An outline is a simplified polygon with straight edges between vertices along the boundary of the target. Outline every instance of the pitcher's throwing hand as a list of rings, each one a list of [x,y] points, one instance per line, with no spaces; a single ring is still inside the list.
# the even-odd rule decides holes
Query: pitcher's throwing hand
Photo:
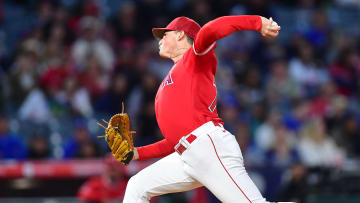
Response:
[[[277,37],[281,28],[272,18],[268,19],[264,17],[261,17],[262,25],[260,32],[264,37],[271,38]]]

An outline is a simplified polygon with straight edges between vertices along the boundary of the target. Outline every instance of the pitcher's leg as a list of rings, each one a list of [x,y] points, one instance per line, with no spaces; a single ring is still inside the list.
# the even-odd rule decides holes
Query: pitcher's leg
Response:
[[[198,143],[193,143],[197,146],[191,146],[190,152],[185,151],[182,158],[190,162],[189,164],[191,167],[188,172],[190,174],[206,187],[220,200],[225,203],[255,203],[266,202],[257,188],[248,175],[243,164],[243,160],[239,146],[234,136],[224,130],[220,130],[213,133],[201,137]],[[188,160],[186,156],[193,157],[197,156],[197,160],[192,161],[190,157]]]
[[[151,197],[169,193],[172,193],[186,191],[202,186],[199,182],[196,181],[183,171],[183,163],[178,154],[173,153],[142,170],[137,174],[130,178],[126,190],[124,198],[123,203],[148,203]]]

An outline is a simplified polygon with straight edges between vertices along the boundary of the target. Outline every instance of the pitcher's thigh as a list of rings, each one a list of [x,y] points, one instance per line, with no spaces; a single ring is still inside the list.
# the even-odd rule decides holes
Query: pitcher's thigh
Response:
[[[248,175],[245,169],[240,149],[233,135],[227,132],[222,132],[220,131],[215,133],[209,134],[203,137],[199,143],[191,149],[193,153],[203,153],[205,154],[203,158],[191,163],[193,167],[189,173],[206,187],[220,200],[225,203],[260,202],[265,202],[265,201],[258,189]],[[191,154],[193,158],[195,155]],[[188,155],[191,156],[190,152]],[[197,151],[199,150],[204,152]]]
[[[149,202],[151,197],[169,193],[173,193],[178,192],[187,191],[201,186],[201,184],[192,178],[184,172],[183,167],[183,163],[180,157],[177,153],[173,153],[142,170],[131,178],[128,183],[123,203],[145,202]]]

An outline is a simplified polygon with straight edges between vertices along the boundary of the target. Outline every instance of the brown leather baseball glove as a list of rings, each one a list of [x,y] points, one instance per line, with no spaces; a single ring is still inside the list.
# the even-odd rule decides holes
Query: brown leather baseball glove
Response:
[[[120,162],[124,164],[128,164],[133,159],[134,153],[134,148],[132,135],[136,132],[130,130],[130,120],[128,114],[124,112],[124,104],[123,104],[122,113],[116,114],[112,116],[109,122],[103,120],[107,125],[107,127],[99,123],[96,123],[105,129],[105,136],[97,136],[100,137],[105,137],[105,139],[112,152],[113,156]]]

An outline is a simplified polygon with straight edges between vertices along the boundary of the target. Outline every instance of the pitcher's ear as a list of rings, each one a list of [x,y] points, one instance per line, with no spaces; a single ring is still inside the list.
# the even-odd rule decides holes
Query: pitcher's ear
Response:
[[[185,32],[183,31],[179,31],[177,37],[178,40],[183,39],[181,38],[185,37]]]

